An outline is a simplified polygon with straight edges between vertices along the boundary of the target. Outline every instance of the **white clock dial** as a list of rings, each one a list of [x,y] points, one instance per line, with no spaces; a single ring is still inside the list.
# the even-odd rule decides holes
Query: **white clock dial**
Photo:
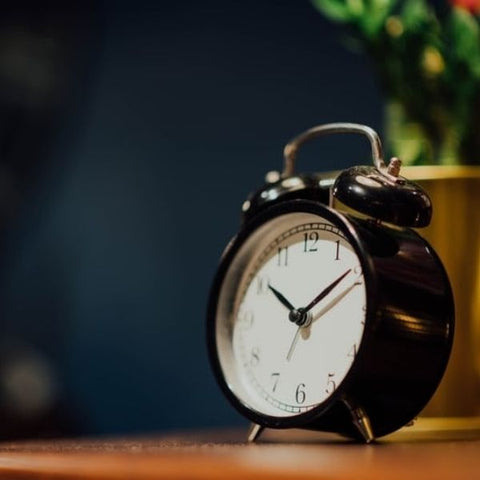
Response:
[[[219,309],[217,325],[217,342],[220,360],[228,385],[239,399],[250,408],[262,414],[280,417],[294,416],[310,410],[328,399],[345,378],[353,363],[363,337],[366,306],[366,290],[360,261],[355,251],[338,227],[317,215],[302,213],[290,213],[271,220],[254,233],[239,250],[226,275],[220,299],[220,305],[230,305]]]

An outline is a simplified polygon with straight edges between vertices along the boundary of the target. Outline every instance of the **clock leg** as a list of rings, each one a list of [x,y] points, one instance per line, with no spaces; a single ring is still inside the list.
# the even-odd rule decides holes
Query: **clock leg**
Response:
[[[256,441],[263,431],[265,427],[259,425],[254,423],[252,423],[249,430],[247,438],[248,443],[252,443]]]
[[[365,443],[370,443],[375,440],[370,420],[367,414],[364,409],[360,406],[355,404],[348,400],[344,399],[343,401],[350,413],[352,418],[352,422],[362,437]]]

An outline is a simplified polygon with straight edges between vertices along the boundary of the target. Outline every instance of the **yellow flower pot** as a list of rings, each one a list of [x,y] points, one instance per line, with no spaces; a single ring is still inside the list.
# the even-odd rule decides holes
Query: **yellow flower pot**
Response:
[[[452,285],[455,300],[456,322],[453,350],[446,373],[437,391],[421,416],[448,417],[474,417],[480,415],[480,167],[434,166],[421,167],[407,167],[402,170],[402,175],[421,184],[430,195],[433,205],[433,216],[431,225],[419,232],[432,244],[444,263]]]

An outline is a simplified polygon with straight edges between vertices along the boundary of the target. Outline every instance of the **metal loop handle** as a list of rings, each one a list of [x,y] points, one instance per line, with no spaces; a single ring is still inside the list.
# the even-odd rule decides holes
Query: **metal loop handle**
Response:
[[[386,172],[387,168],[384,161],[383,152],[381,141],[376,131],[366,125],[351,123],[331,123],[313,127],[293,138],[284,148],[284,169],[281,177],[287,177],[293,175],[295,170],[295,164],[298,148],[306,142],[313,139],[326,134],[348,133],[361,134],[367,137],[371,146],[373,162],[376,168],[381,172]]]

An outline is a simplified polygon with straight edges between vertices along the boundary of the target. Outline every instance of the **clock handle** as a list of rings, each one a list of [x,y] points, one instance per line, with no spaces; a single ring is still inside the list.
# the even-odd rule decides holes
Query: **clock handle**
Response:
[[[309,129],[295,137],[284,147],[284,169],[281,177],[291,176],[294,174],[296,158],[298,149],[306,142],[320,136],[330,134],[347,133],[360,134],[367,137],[371,146],[373,161],[376,168],[381,172],[386,172],[387,168],[384,161],[383,152],[381,141],[375,130],[365,125],[353,123],[340,123],[333,123],[316,126]]]

